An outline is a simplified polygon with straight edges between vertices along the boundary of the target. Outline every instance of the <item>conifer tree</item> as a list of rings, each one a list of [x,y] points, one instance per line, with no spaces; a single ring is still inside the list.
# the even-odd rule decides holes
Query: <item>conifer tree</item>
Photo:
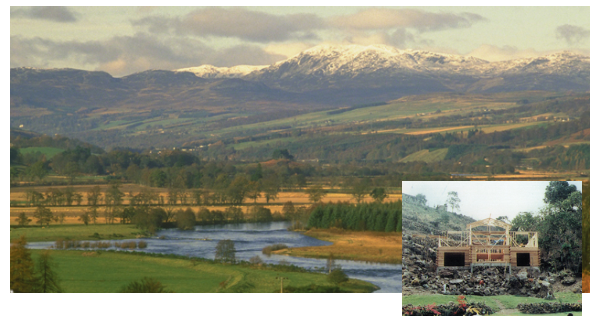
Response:
[[[398,212],[396,211],[392,211],[391,214],[388,215],[388,219],[385,228],[385,232],[394,232],[396,229],[398,218]]]
[[[31,258],[30,252],[26,247],[27,243],[24,234],[17,240],[12,242],[10,248],[10,289],[16,293],[29,293],[37,291],[37,280],[34,273],[34,264]]]
[[[61,293],[62,290],[58,283],[58,278],[53,270],[55,265],[50,256],[50,251],[46,250],[40,256],[37,262],[37,268],[39,275],[39,291],[43,293]]]
[[[377,214],[375,222],[375,226],[373,229],[374,231],[378,231],[382,232],[385,231],[385,227],[387,222],[387,211],[380,211],[378,215]]]

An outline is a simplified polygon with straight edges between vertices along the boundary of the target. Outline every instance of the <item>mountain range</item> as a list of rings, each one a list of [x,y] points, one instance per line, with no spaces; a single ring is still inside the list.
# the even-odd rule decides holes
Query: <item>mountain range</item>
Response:
[[[329,108],[392,100],[408,95],[438,92],[489,93],[534,90],[563,91],[567,90],[590,91],[590,57],[567,52],[556,53],[541,57],[490,62],[477,58],[415,50],[404,50],[382,45],[361,46],[357,45],[331,46],[326,45],[314,47],[288,59],[271,65],[253,66],[217,67],[206,65],[169,71],[163,70],[151,70],[115,79],[105,72],[64,69],[11,68],[11,116],[26,115],[33,108],[42,108],[48,112],[63,111],[69,112],[93,108],[152,109],[165,107],[184,110],[203,109],[214,107],[307,108]]]

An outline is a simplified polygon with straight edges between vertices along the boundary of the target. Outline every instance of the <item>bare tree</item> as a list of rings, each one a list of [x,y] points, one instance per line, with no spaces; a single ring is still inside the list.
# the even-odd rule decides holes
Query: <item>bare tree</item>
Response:
[[[456,191],[452,191],[448,193],[447,203],[451,208],[453,213],[455,209],[458,212],[460,212],[460,203],[461,201],[459,197],[458,198],[458,194]]]

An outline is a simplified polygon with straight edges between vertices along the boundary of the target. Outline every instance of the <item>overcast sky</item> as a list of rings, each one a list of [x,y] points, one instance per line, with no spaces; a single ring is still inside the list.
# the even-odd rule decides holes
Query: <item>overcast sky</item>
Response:
[[[590,51],[590,7],[316,7],[312,6],[298,7],[14,7],[10,8],[10,67],[69,68],[106,71],[114,76],[121,76],[149,69],[173,69],[210,64],[217,66],[250,65],[266,65],[288,58],[310,47],[321,44],[385,44],[404,49],[420,49],[453,54],[470,55],[491,61],[543,55],[553,52],[568,50],[588,55]]]
[[[427,198],[427,204],[432,207],[445,204],[450,191],[456,191],[460,200],[461,214],[470,216],[477,220],[485,219],[489,217],[496,218],[500,216],[507,216],[512,220],[519,212],[529,212],[536,213],[545,205],[543,201],[546,188],[550,181],[449,181],[402,181],[402,192],[411,195],[424,194]],[[575,185],[578,190],[582,191],[582,185],[580,181],[568,182]]]

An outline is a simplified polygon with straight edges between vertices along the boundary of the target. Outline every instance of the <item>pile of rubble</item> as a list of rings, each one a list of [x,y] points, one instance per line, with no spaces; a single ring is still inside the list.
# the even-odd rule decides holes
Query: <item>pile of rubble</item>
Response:
[[[523,303],[517,305],[517,309],[521,312],[527,314],[543,314],[560,313],[574,311],[582,311],[582,303]]]
[[[454,315],[458,316],[469,315],[467,316],[476,315],[488,315],[493,314],[493,310],[488,306],[483,303],[475,302],[477,303],[461,304],[456,304],[452,301],[447,304],[434,305],[435,304],[423,306],[414,306],[410,304],[404,305],[402,307],[402,315],[421,316]]]
[[[425,292],[452,295],[477,295],[482,296],[505,295],[517,295],[553,299],[554,292],[567,290],[581,293],[581,286],[571,271],[567,270],[557,273],[541,272],[536,268],[513,269],[512,274],[504,267],[474,267],[473,271],[448,268],[437,271],[436,261],[437,241],[431,238],[417,238],[409,236],[403,236],[403,292],[410,294],[418,292]]]

